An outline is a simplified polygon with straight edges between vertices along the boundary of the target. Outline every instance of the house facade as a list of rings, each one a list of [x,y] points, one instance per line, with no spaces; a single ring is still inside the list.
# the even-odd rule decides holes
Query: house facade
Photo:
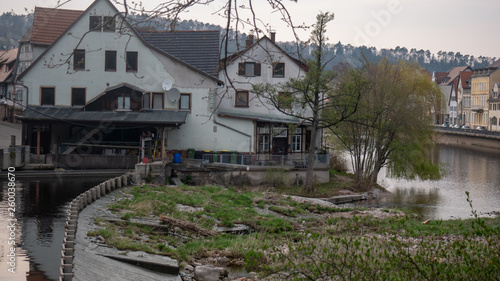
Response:
[[[489,110],[490,116],[489,116],[491,121],[490,124],[490,130],[493,131],[500,131],[500,81],[493,86],[493,87],[491,96],[489,100]]]
[[[490,116],[489,111],[490,105],[490,101],[495,84],[500,81],[500,68],[491,66],[489,67],[475,70],[474,74],[471,77],[471,98],[472,102],[471,107],[471,121],[472,127],[482,126],[489,130],[494,129],[490,125]],[[492,102],[494,103],[492,98]]]
[[[6,121],[15,122],[15,116],[22,108],[19,103],[21,103],[23,98],[22,93],[16,92],[15,81],[15,72],[16,60],[18,52],[18,48],[14,49],[9,49],[4,51],[0,51],[0,116],[1,120]]]
[[[306,65],[300,62],[283,51],[275,42],[275,34],[271,34],[271,38],[264,36],[255,42],[252,36],[248,37],[245,50],[232,55],[221,61],[222,67],[218,77],[229,87],[225,89],[220,89],[217,96],[212,102],[218,106],[214,121],[221,129],[236,132],[232,137],[224,140],[227,146],[234,149],[248,151],[260,157],[271,157],[275,155],[300,155],[306,152],[310,144],[311,132],[307,125],[299,119],[285,114],[279,111],[270,103],[252,92],[252,85],[269,83],[275,85],[281,85],[293,78],[300,78],[304,76],[307,70]],[[298,112],[303,109],[290,104],[290,109]],[[288,93],[278,93],[284,95]]]
[[[468,66],[461,66],[459,67],[454,67],[447,72],[435,72],[433,75],[433,81],[438,84],[439,89],[440,88],[443,98],[445,102],[444,112],[436,117],[436,124],[447,124],[451,125],[456,124],[460,124],[459,103],[460,105],[461,100],[459,100],[461,96],[458,92],[458,86],[461,73],[471,73],[474,71]]]
[[[459,124],[463,126],[471,126],[470,120],[471,110],[471,89],[470,84],[471,80],[470,77],[474,72],[461,72],[459,77],[457,89],[458,97],[458,112]]]
[[[200,111],[207,112],[207,98],[222,83],[217,78],[149,44],[129,25],[109,0],[96,0],[89,8],[81,13],[31,64],[17,79],[29,90],[27,102],[28,108],[21,117],[24,123],[23,134],[23,142],[37,148],[37,153],[48,153],[71,154],[76,152],[94,154],[118,153],[142,156],[144,152],[143,141],[154,141],[154,146],[160,148],[163,157],[166,149],[179,149],[177,142],[169,140],[183,134],[178,129]]]

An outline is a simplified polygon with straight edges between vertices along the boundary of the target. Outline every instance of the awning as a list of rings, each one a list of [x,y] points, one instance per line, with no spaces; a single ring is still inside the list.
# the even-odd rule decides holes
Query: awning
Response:
[[[219,110],[216,114],[220,117],[227,117],[252,120],[263,122],[277,123],[281,123],[296,124],[302,123],[305,121],[295,117],[283,115],[276,115],[266,114],[251,112],[236,111],[228,110]]]
[[[58,107],[38,107],[28,107],[18,118],[23,121],[60,123],[77,123],[81,124],[98,123],[102,121],[106,122],[110,122],[117,125],[126,125],[163,126],[179,126],[185,123],[187,112],[183,111],[154,110],[141,112],[123,111],[80,111],[82,109]]]

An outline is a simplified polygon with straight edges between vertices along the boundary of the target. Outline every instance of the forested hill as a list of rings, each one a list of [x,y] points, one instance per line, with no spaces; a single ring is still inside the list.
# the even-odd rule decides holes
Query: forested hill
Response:
[[[370,61],[376,61],[386,56],[391,61],[401,60],[417,62],[421,67],[426,69],[430,72],[437,71],[446,71],[455,66],[459,66],[468,65],[475,69],[485,67],[494,62],[495,58],[481,56],[476,57],[458,52],[448,51],[440,51],[436,54],[426,50],[409,49],[405,47],[397,47],[393,49],[377,49],[374,47],[359,46],[359,47],[339,42],[335,44],[327,44],[329,58],[335,57],[329,64],[329,68],[339,63],[348,63],[352,65],[361,65],[362,54]],[[0,16],[0,49],[17,47],[17,42],[31,26],[32,20],[32,15],[17,15],[10,13],[5,13]],[[177,30],[212,30],[217,29],[222,30],[222,27],[193,20],[186,20],[179,23],[176,27]],[[293,56],[297,57],[297,48],[295,42],[282,42],[278,44]],[[159,30],[164,30],[168,28],[168,22],[162,20],[148,21],[147,26],[155,28]],[[312,52],[310,46],[301,49],[301,57],[308,58]],[[237,48],[237,43],[233,40],[228,48],[228,52],[234,52]],[[239,45],[244,47],[244,35],[239,37]],[[229,38],[233,39],[237,37],[235,32],[230,31]],[[141,20],[136,18],[134,20]]]

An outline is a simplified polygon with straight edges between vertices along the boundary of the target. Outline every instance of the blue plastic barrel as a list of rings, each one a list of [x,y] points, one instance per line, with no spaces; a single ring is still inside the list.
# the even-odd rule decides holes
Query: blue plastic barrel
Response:
[[[173,162],[176,163],[180,163],[181,161],[181,155],[180,153],[176,153],[174,154],[174,158]]]

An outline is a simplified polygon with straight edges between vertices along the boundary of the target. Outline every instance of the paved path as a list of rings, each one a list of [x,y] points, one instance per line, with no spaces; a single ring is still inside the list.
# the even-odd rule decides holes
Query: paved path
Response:
[[[0,149],[9,147],[11,143],[11,135],[15,135],[16,137],[16,145],[21,145],[22,125],[23,124],[16,124],[8,122],[2,121],[0,121]]]

